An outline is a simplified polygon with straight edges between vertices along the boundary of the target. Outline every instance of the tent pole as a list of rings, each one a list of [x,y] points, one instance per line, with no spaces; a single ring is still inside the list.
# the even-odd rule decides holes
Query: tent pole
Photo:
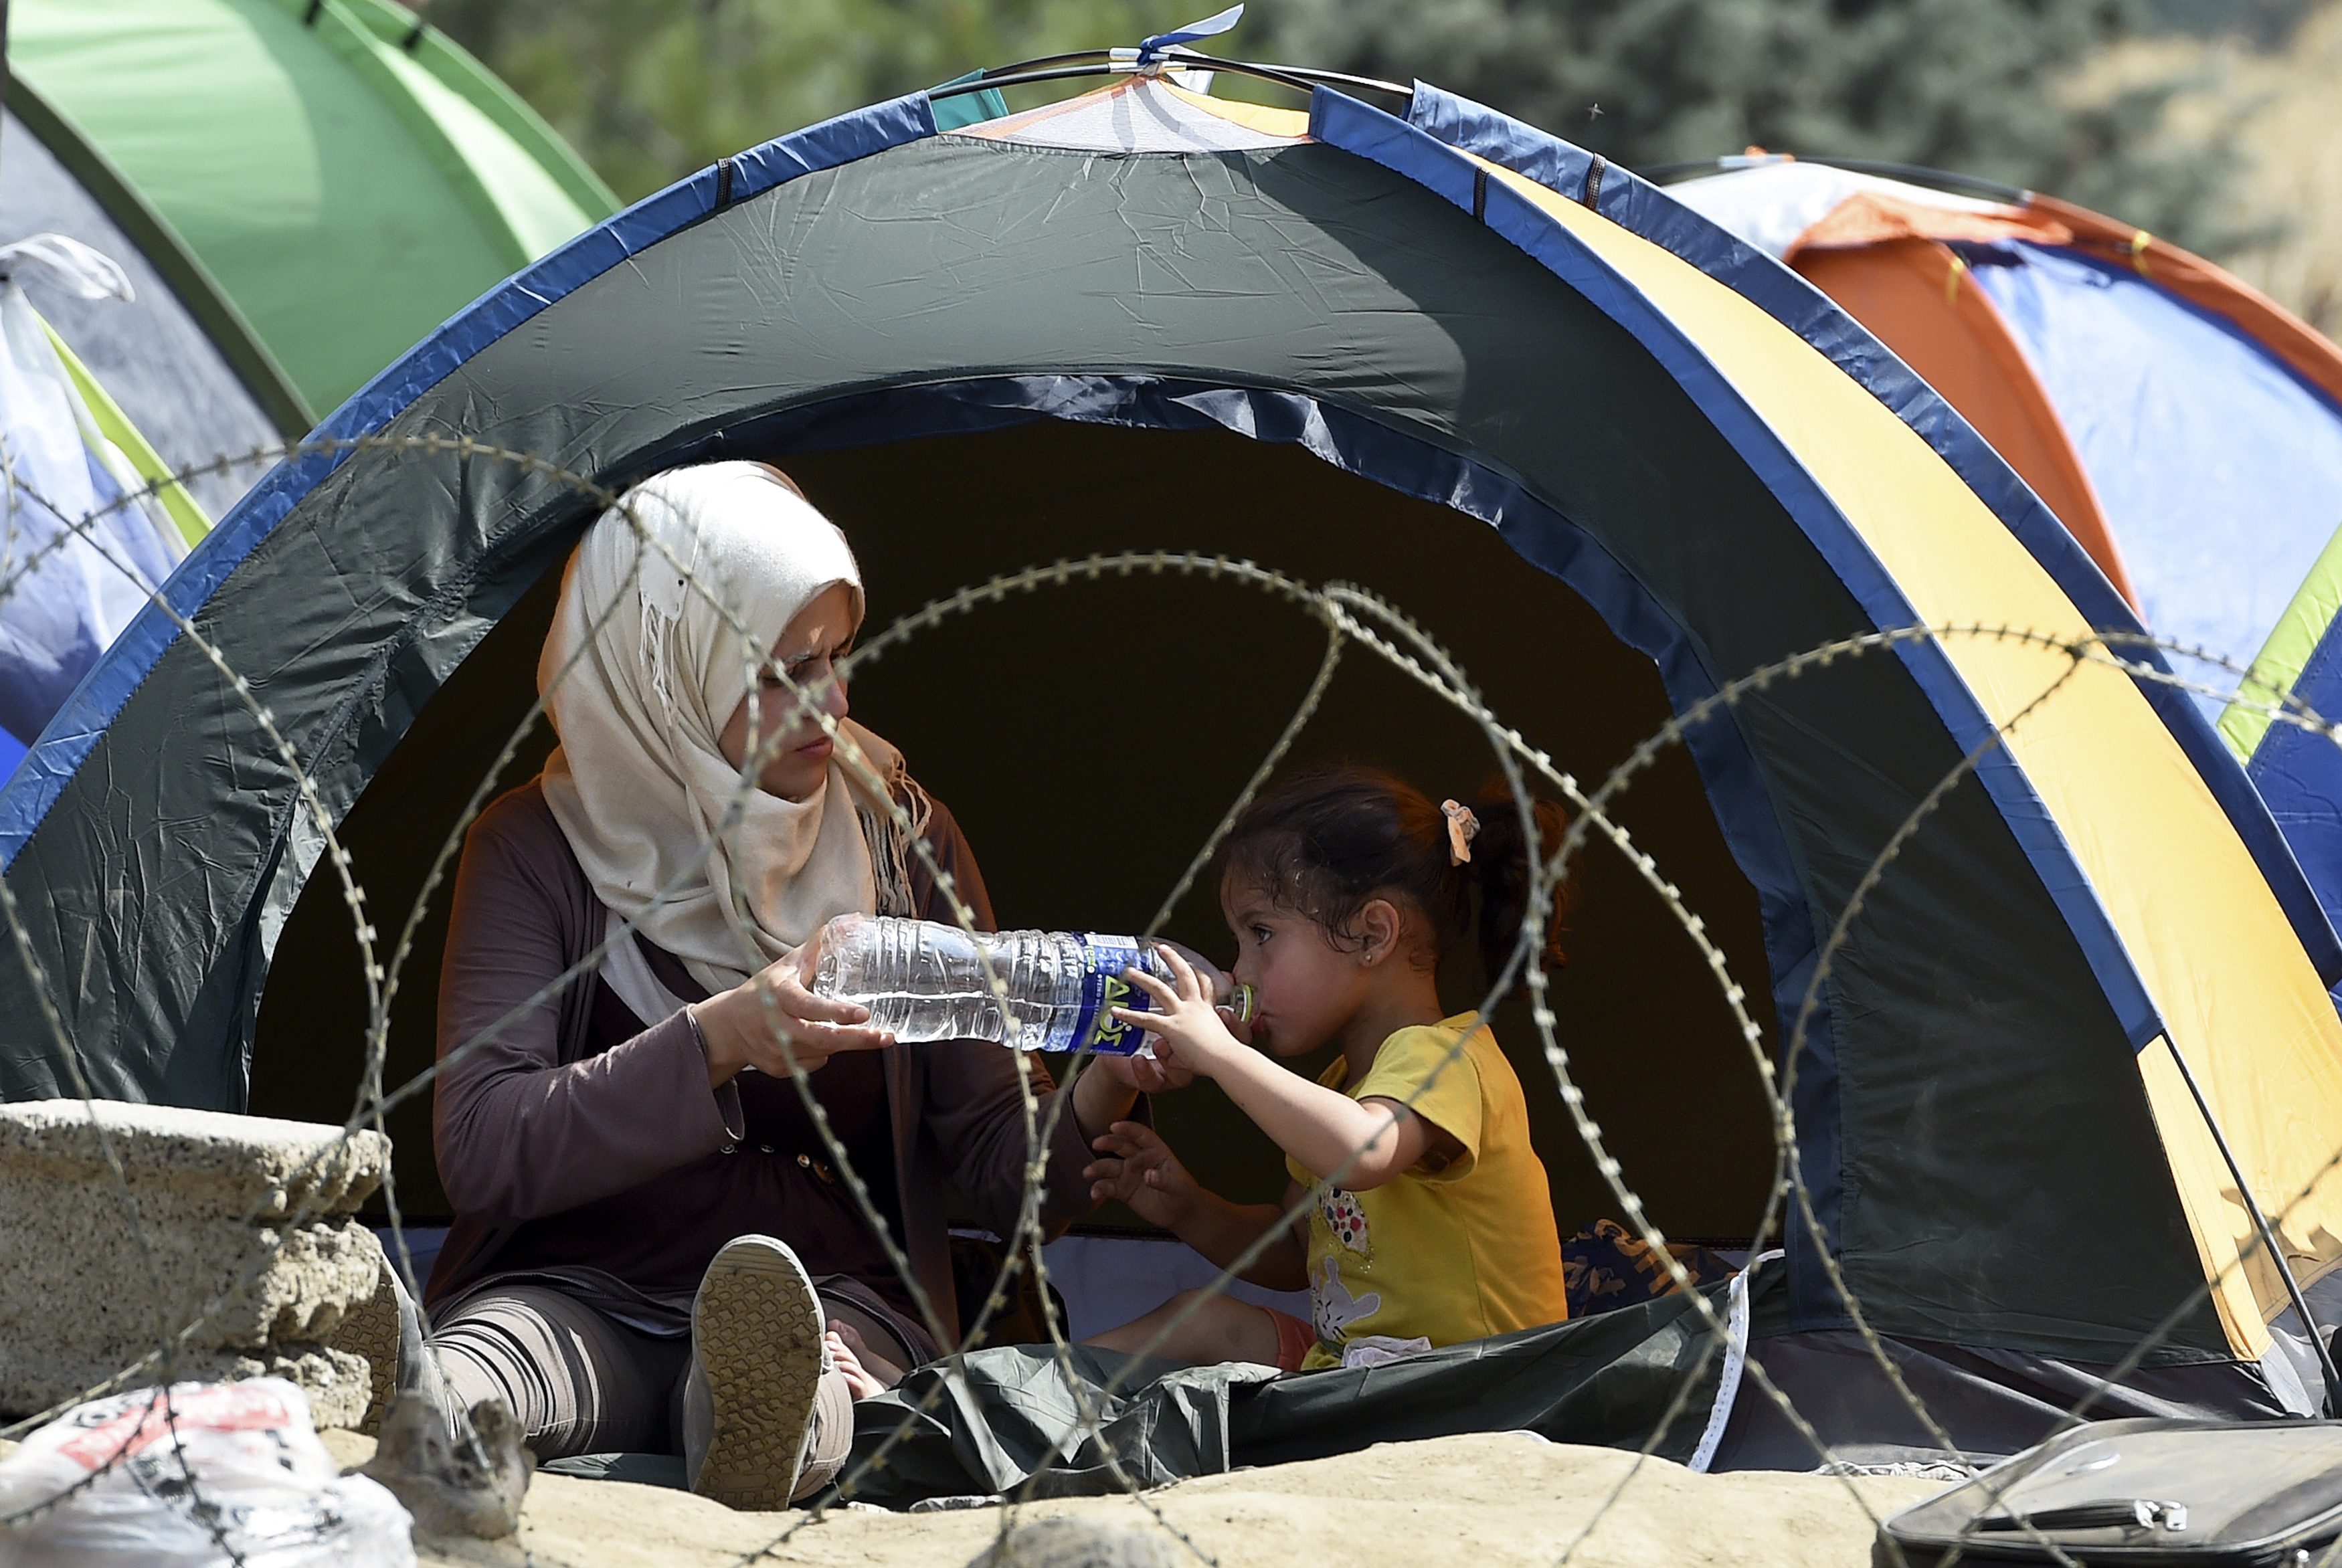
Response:
[[[2327,1416],[2342,1416],[2342,1373],[2338,1373],[2331,1350],[2293,1272],[2197,1079],[2182,1054],[2167,1034],[2163,1038],[2236,1184],[2263,1247],[2275,1264],[2317,1358],[2325,1383]]]
[[[1041,57],[976,74],[967,78],[928,89],[927,96],[936,99],[1040,82],[1091,76],[1145,75],[1132,59],[1115,59],[1114,51],[1092,50]],[[1411,99],[1413,88],[1397,84],[1312,68],[1227,60],[1183,50],[1170,57],[1176,68],[1226,72],[1271,81],[1306,94],[1320,84],[1377,92]]]

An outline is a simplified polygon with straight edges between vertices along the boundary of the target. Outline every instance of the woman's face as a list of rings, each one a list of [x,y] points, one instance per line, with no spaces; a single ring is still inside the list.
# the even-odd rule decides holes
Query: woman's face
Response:
[[[745,766],[750,743],[751,703],[756,705],[756,744],[760,762],[756,781],[765,792],[795,802],[814,794],[825,779],[835,745],[811,714],[798,713],[798,697],[775,671],[784,671],[820,713],[840,721],[848,714],[846,688],[835,671],[858,628],[854,591],[843,583],[833,584],[811,600],[781,632],[756,688],[741,702],[717,737],[719,752],[736,769]]]

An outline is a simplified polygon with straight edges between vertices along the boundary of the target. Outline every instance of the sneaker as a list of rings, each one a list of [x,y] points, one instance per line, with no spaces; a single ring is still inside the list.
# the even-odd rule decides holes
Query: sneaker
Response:
[[[401,1321],[397,1279],[386,1257],[380,1262],[375,1289],[371,1295],[348,1306],[332,1332],[323,1337],[325,1347],[362,1356],[367,1364],[370,1385],[365,1409],[355,1429],[368,1436],[378,1436],[382,1421],[396,1391],[401,1363]]]
[[[796,1254],[783,1242],[751,1234],[729,1242],[709,1264],[693,1304],[693,1357],[686,1386],[683,1432],[686,1478],[693,1492],[736,1509],[773,1511],[789,1506],[805,1459],[817,1392],[826,1365],[824,1313],[808,1277]]]

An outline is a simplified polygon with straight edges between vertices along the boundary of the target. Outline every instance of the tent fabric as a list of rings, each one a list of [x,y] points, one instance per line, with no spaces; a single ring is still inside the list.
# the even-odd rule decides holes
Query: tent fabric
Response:
[[[611,213],[616,200],[540,121],[459,49],[385,0],[37,0],[11,8],[9,68],[50,109],[67,159],[101,159],[169,229],[284,371],[305,414],[337,405],[383,365],[491,284]]]
[[[281,434],[305,430],[315,420],[309,406],[277,360],[210,271],[169,223],[112,161],[20,77],[11,74],[9,107],[67,174],[85,202],[94,202],[168,284],[182,306],[192,316]]]
[[[637,262],[637,265],[639,265],[639,262]]]
[[[1062,1363],[1048,1345],[987,1349],[916,1370],[887,1394],[857,1402],[848,1475],[887,1449],[856,1483],[852,1498],[899,1509],[929,1498],[1016,1492],[1037,1497],[1113,1494],[1128,1489],[1115,1469],[1144,1487],[1245,1466],[1295,1462],[1353,1452],[1365,1444],[1494,1430],[1639,1451],[1680,1394],[1681,1407],[1654,1452],[1679,1464],[1693,1461],[1722,1388],[1726,1357],[1687,1296],[1671,1296],[1610,1313],[1421,1353],[1383,1365],[1278,1377],[1273,1368],[1239,1363],[1173,1370],[1114,1353],[1075,1346]],[[1718,1313],[1726,1310],[1726,1285],[1706,1292]],[[1081,1418],[1085,1405],[1097,1416],[1097,1436]]]
[[[175,470],[162,457],[56,332],[45,320],[44,330],[72,387],[87,411],[97,436],[116,449],[169,521],[181,544],[191,548],[208,532],[212,522],[188,493]]]
[[[965,93],[945,93],[940,89],[969,85],[982,81],[986,73],[980,69],[964,74],[929,91],[931,111],[939,132],[963,130],[989,120],[1003,118],[1009,113],[1003,95],[996,88],[983,88]]]
[[[1967,254],[1969,279],[2007,325],[2089,474],[2139,591],[2143,620],[2160,634],[2243,664],[2257,653],[2342,516],[2342,403],[2323,393],[2234,322],[2172,293],[2130,266],[2072,249],[2014,241]],[[2187,673],[2223,692],[2236,684],[2236,673],[2209,665]]]
[[[2060,225],[2031,218],[2021,209],[2006,207],[1962,215],[1944,212],[1937,203],[1868,191],[1856,194],[1805,230],[1797,238],[1792,254],[1810,249],[1858,246],[1913,238],[1986,245],[2007,238],[2037,239],[2055,244],[2068,244],[2073,236]]]
[[[1936,444],[1977,442],[1916,380],[1880,394],[1839,372],[1837,355],[1892,363],[1795,279],[1777,297],[1816,320],[1826,348],[1710,275],[1717,232],[1645,187],[1588,205],[1323,89],[1301,140],[1267,147],[1076,156],[981,136],[938,136],[923,96],[894,101],[731,158],[574,241],[422,342],[327,422],[335,434],[465,434],[618,484],[677,461],[1055,420],[1161,427],[1197,417],[1484,517],[1527,563],[1608,584],[1596,608],[1709,689],[1775,659],[1916,618],[2086,634],[2090,623],[2023,527],[1997,514]],[[1800,1330],[1842,1323],[1811,1256],[1829,1245],[1882,1331],[1921,1340],[2109,1362],[2200,1292],[2156,1360],[2224,1364],[2257,1358],[2282,1296],[2268,1271],[2230,1269],[2250,1224],[2177,1086],[2191,1067],[2263,1198],[2286,1197],[2342,1134],[2342,1030],[2316,967],[2179,727],[2120,671],[2084,664],[2051,704],[2024,712],[2067,661],[2024,642],[1954,637],[1776,684],[1706,723],[1737,738],[1702,757],[1711,804],[1751,878],[1788,867],[1795,891],[1765,904],[1776,1009],[1795,1016],[1817,944],[1883,845],[1965,753],[1982,747],[1981,787],[1947,794],[1876,886],[1824,989],[1827,1056],[1801,1060],[1797,1118],[1827,1233],[1792,1233],[1787,1310]],[[272,944],[323,848],[290,775],[214,667],[150,608],[78,693],[0,797],[7,869],[62,1014],[105,1094],[235,1106]],[[329,814],[345,814],[435,691],[565,551],[593,506],[545,475],[445,451],[288,462],[226,518],[167,588],[233,667],[260,683]],[[2313,1274],[2342,1250],[2324,1188],[2285,1217],[2287,1248]],[[56,1094],[59,1069],[36,1039],[0,1055],[0,1092]],[[864,552],[915,549],[923,517],[899,516]],[[151,890],[135,930],[101,913],[125,886]],[[0,974],[0,1018],[32,1016],[23,975]]]
[[[1465,146],[1483,145],[1520,169],[1532,171],[1540,187],[1550,193],[1585,192],[1595,187],[1599,172],[1580,154],[1573,169],[1568,155],[1535,134],[1496,124],[1477,105],[1434,100],[1427,115],[1419,106],[1417,115]],[[2203,1200],[2215,1189],[2220,1157],[2191,1110],[2192,1094],[2181,1050],[2157,1043],[2140,1057],[2177,1158],[2180,1148],[2204,1176],[2197,1190]],[[2274,1190],[2291,1194],[2318,1174],[2317,1159],[2305,1160],[2287,1145],[2291,1134],[2255,1114],[2252,1073],[2233,1061],[2215,1074],[2228,1080],[2225,1090],[2216,1090],[2215,1114],[2227,1124],[2239,1113],[2264,1127],[2258,1154],[2247,1159],[2247,1169],[2257,1169],[2256,1190],[2264,1176],[2277,1183]],[[2234,776],[2207,758],[2208,744],[2217,744],[2190,702],[2166,687],[2157,690],[2157,704],[2177,733],[2191,741],[2188,750],[2208,778],[2227,780],[2223,797],[2233,823],[2252,830],[2275,827],[2265,804],[2237,802]],[[1778,318],[1797,319],[1794,307],[1787,309],[1768,281],[1748,282],[1746,263],[1713,243],[1693,245],[1676,239],[1677,251],[1705,258],[1705,270],[1726,276]],[[2297,897],[2287,907],[2297,933],[2326,924],[2322,910],[2313,923],[2298,914],[2297,898],[2308,889],[2288,848],[2269,845],[2264,836],[2256,846],[2256,858],[2265,872],[2275,866],[2277,885],[2293,888]],[[1911,419],[1913,429],[1929,434],[1939,452],[1977,444],[1975,434],[1964,428],[1949,430]],[[2110,631],[2137,631],[2137,623],[2109,603],[2101,580],[2098,613],[2090,617],[2098,627]],[[2145,937],[2159,924],[2157,898],[2145,888],[2132,913],[2133,929]],[[2261,1336],[2243,1329],[2252,1312],[2241,1296],[2226,1303],[2231,1323],[2249,1343],[2265,1343]],[[1905,392],[1894,376],[1863,376],[1890,405]],[[2061,552],[2046,543],[2038,527],[2024,536],[2038,558],[2059,559]],[[2183,950],[2170,950],[2168,973],[2184,983],[2188,960]],[[1857,355],[1837,355],[1840,366],[1859,375],[1872,368]],[[2273,1271],[2264,1271],[2254,1289],[2265,1293],[2278,1287]],[[2314,1022],[2299,1014],[2305,998],[2297,993],[2295,1024],[2307,1026]],[[2077,551],[2068,538],[2062,555],[2069,563]],[[2061,587],[2076,579],[2070,565],[2059,580]],[[2039,514],[2039,502],[2026,496],[2030,513]],[[1987,484],[1985,494],[2006,494],[2006,491]],[[2134,1034],[2135,1044],[2150,1045],[2145,1036]],[[1825,337],[1822,341],[1842,345],[1844,339]],[[1637,194],[1629,181],[1626,201]],[[2073,214],[2061,211],[2061,221],[2072,221]],[[2209,1220],[2208,1212],[2199,1212],[2199,1223]],[[1810,1108],[1799,1106],[1801,1122]],[[2275,1298],[2263,1294],[2264,1306]],[[1620,181],[1599,182],[1615,187]],[[1426,95],[1418,89],[1418,106]]]
[[[55,379],[75,419],[83,448],[94,462],[89,499],[98,506],[129,506],[90,521],[100,543],[97,551],[69,544],[64,549],[83,566],[77,588],[68,588],[58,574],[66,561],[41,562],[0,599],[0,779],[14,770],[58,704],[94,664],[113,636],[144,604],[145,596],[209,529],[211,521],[177,476],[50,325],[33,314],[54,360]],[[32,530],[19,530],[11,506],[11,542],[35,549],[57,516],[44,506],[28,508],[39,521]],[[54,400],[36,396],[29,408],[20,395],[0,415],[24,417],[39,425],[53,416]],[[163,560],[151,559],[145,523],[151,524]],[[31,305],[20,296],[0,303],[0,312]],[[43,487],[46,494],[75,494],[70,482],[63,491]],[[67,523],[81,517],[67,502]],[[48,444],[28,431],[36,448]],[[52,379],[45,360],[39,376]]]
[[[1688,1294],[1672,1294],[1606,1313],[1366,1367],[1286,1376],[1240,1364],[1165,1371],[1113,1353],[1075,1347],[1062,1362],[1046,1345],[989,1349],[917,1370],[889,1393],[856,1403],[852,1499],[897,1509],[938,1497],[1106,1495],[1142,1486],[1245,1467],[1322,1458],[1379,1443],[1484,1431],[1649,1453],[1697,1471],[1817,1470],[1824,1460],[1751,1380],[1744,1380]],[[2199,1419],[2271,1419],[2286,1414],[2251,1367],[2197,1366],[2138,1370],[2110,1384],[2103,1368],[2018,1354],[1896,1343],[1886,1351],[1964,1458],[1983,1463],[2019,1453],[2062,1427],[2077,1405],[2098,1420],[2146,1415]],[[1943,1450],[1877,1369],[1871,1349],[1849,1331],[1788,1331],[1782,1271],[1760,1267],[1746,1285],[1720,1283],[1700,1292],[1842,1463],[1874,1465],[1944,1459]]]
[[[2342,606],[2342,526],[2337,528],[2304,579],[2240,684],[2237,696],[2221,717],[2219,733],[2240,760],[2253,759],[2272,730],[2278,726],[2289,695],[2318,717],[2325,714],[2302,682],[2312,663],[2319,660],[2329,628]]]
[[[1276,118],[1298,121],[1290,112],[1265,111],[1234,116],[1201,95],[1166,85],[1135,80],[1112,88],[968,128],[972,134],[993,139],[1067,149],[1127,153],[1262,148],[1302,139],[1305,123],[1276,125]]]
[[[1977,424],[2134,602],[2155,634],[2239,664],[2259,647],[2342,512],[2342,350],[2236,277],[2142,231],[2053,198],[2027,194],[2019,204],[1992,204],[1850,171],[1782,160],[1670,185],[1671,194],[1781,256],[1862,320]],[[2181,657],[2182,674],[2218,693],[2199,700],[2216,715],[2237,673]]]
[[[2140,275],[2148,277],[2180,298],[2233,322],[2250,339],[2264,345],[2298,376],[2333,400],[2342,403],[2342,350],[2305,321],[2256,288],[2209,262],[2142,230],[2048,195],[2031,193],[2027,207],[2044,220],[2062,225],[2074,235],[2077,246],[2102,258],[2127,260]]]
[[[1777,162],[1672,186],[1674,194],[1775,251],[1880,335],[1972,419],[2056,512],[2157,634],[2225,664],[2176,654],[2166,662],[2203,690],[2194,700],[2208,714],[2218,714],[2248,652],[2286,641],[2280,616],[2342,517],[2342,350],[2242,282],[2169,244],[2073,205],[2037,195],[2002,207],[1821,165]],[[2342,905],[2342,867],[2323,742],[2298,730],[2267,736],[2266,759],[2245,749],[2248,774],[2328,923]],[[1895,232],[1858,233],[1864,204],[1891,203],[1904,222]],[[2261,742],[2263,730],[2232,710],[2223,729]],[[2007,231],[1995,237],[1977,232],[1987,221]]]
[[[35,272],[23,279],[29,299],[173,472],[189,472],[219,457],[255,452],[285,437],[206,326],[192,315],[174,286],[88,189],[14,113],[21,99],[12,96],[10,111],[0,123],[0,242],[40,233],[59,233],[86,244],[124,269],[132,286],[132,300],[85,300]],[[237,471],[193,473],[186,484],[209,517],[222,516],[262,471],[249,464]]]
[[[145,607],[150,595],[185,554],[188,543],[159,497],[139,495],[145,481],[95,413],[51,333],[14,279],[0,279],[0,440],[7,471],[3,557],[10,564],[5,595],[0,597],[0,725],[18,749],[29,745],[114,637]]]
[[[2025,208],[2002,201],[1934,189],[1823,164],[1762,156],[1748,166],[1731,170],[1726,177],[1689,179],[1666,187],[1684,205],[1767,254],[1785,261],[1814,241],[1817,229],[1853,205],[1867,200],[1887,205],[1902,215],[1927,215],[1929,238],[1944,225],[2003,226],[2025,222]],[[1897,232],[1870,236],[1880,239],[1912,236]]]
[[[91,302],[29,276],[28,288],[56,325],[54,345],[85,411],[172,515],[183,541],[198,537],[262,473],[261,451],[307,433],[314,417],[482,288],[613,210],[616,201],[541,123],[462,52],[383,0],[337,0],[315,5],[265,0],[199,0],[194,5],[51,0],[14,9],[10,42],[11,93],[0,166],[0,241],[51,231],[87,244],[126,271],[133,298]],[[63,642],[18,651],[47,673],[30,684],[15,670],[1,776],[106,644],[100,632],[129,623],[136,603],[101,612],[95,588],[78,615],[44,620]]]
[[[1773,263],[1770,253],[1695,209],[1720,199],[1726,182],[1696,181],[1661,189],[1554,136],[1418,81],[1408,113],[1409,122],[1440,140],[1576,199],[1725,283],[1797,334],[1897,414],[2006,524],[2093,626],[2111,635],[2140,635],[2145,631],[2134,610],[2017,468],[1980,435],[1967,416],[1846,309],[1798,275]],[[2327,985],[2342,984],[2342,942],[2266,804],[2229,760],[2205,706],[2176,685],[2150,681],[2142,686],[2242,834]],[[2047,204],[2071,232],[2105,221],[2059,204]],[[2172,663],[2150,645],[2136,647],[2133,661],[2172,675]],[[2150,241],[2147,252],[2159,256],[2167,247]],[[2170,270],[2182,278],[2194,275],[2176,263]],[[1955,197],[1955,211],[1976,205]]]
[[[2336,634],[2337,614],[2342,614],[2342,528],[2338,528],[2306,576],[2241,685],[2219,726],[2287,834],[2329,912],[2342,920],[2342,746],[2324,729],[2342,721],[2342,636]]]
[[[2234,923],[2246,911],[2197,906],[2208,919],[2184,935],[2162,890],[2182,866],[2266,894],[2257,870],[2216,809],[2197,816],[2204,835],[2192,844],[2176,834],[2180,799],[2208,807],[2211,797],[2158,724],[2133,732],[2151,744],[2136,750],[2107,744],[2119,707],[2146,704],[2133,683],[2101,665],[2106,679],[2082,674],[2040,718],[2007,736],[2007,774],[1987,759],[1978,777],[2004,789],[2004,815],[2033,806],[2011,775],[2021,767],[2055,822],[2089,823],[2090,838],[2065,840],[2088,873],[2066,911],[2088,948],[2090,922],[2103,908],[2120,934],[2120,949],[2162,1006],[2160,1017],[2136,1017],[2134,1044],[2159,1033],[2162,1051],[2189,1059],[2258,1187],[2288,1194],[2321,1179],[2325,1150],[2294,1144],[2289,1116],[2270,1116],[2258,1074],[2272,1070],[2303,1084],[2322,1076],[2317,1056],[2332,1007],[2306,964],[2255,974],[2267,944],[2294,948],[2274,899],[2261,904],[2249,929]],[[2023,552],[2013,536],[1997,528],[1977,537],[1977,549],[1957,562],[1941,549],[1957,510],[1977,504],[1907,429],[1810,355],[1767,353],[1766,328],[1787,337],[1769,318],[1748,315],[1746,338],[1705,337],[1712,364],[1731,374],[1718,349],[1746,354],[1735,387],[1792,446],[1898,582],[1935,593],[1874,610],[1883,624],[1991,624],[1995,621],[2076,639],[2090,629],[2041,574],[2038,595],[2017,594]],[[2273,1271],[2230,1268],[2251,1239],[2231,1224],[2215,1169],[2186,1186],[2197,1236],[2226,1283],[2218,1295],[2235,1336],[2258,1354],[2267,1343],[2260,1328],[2278,1294]],[[2039,649],[1987,639],[1949,640],[1944,649],[1967,691],[1991,704],[1982,718],[2009,725],[2042,688]],[[1645,288],[1686,281],[1689,270],[1655,248],[1630,257],[1632,237],[1517,175],[1550,214],[1611,246],[1616,262],[1648,264],[1626,275]],[[2199,1134],[2200,1117],[2180,1084],[2150,1070],[2147,1079],[2167,1141]],[[1860,481],[1838,443],[1866,417],[1879,426],[1878,450],[1865,453]],[[1680,325],[1698,308],[1696,288],[1666,304],[1667,320]],[[2287,1226],[2287,1242],[2308,1259],[2317,1246],[2307,1232]],[[2293,1043],[2281,1067],[2258,1055],[2276,1040]],[[2238,968],[2206,963],[2224,938]],[[2257,1010],[2261,1020],[2237,1037],[2238,1008]],[[1887,454],[1909,454],[1909,465],[1878,466]],[[2037,743],[2057,760],[2029,764]],[[1961,736],[1972,747],[1984,737],[1979,726]],[[2209,854],[2228,860],[2226,873],[2214,873]],[[2076,727],[2053,734],[2060,718]]]
[[[1969,266],[1959,255],[1928,240],[1909,238],[1864,249],[1806,249],[1798,257],[1801,273],[1864,320],[1911,320],[1915,327],[1902,335],[1900,350],[1914,370],[1966,412],[1980,434],[2021,473],[2127,601],[2136,605],[2139,599],[2094,484],[2049,394],[2031,370],[2025,349],[1984,291],[1961,285]],[[1941,324],[1948,330],[1921,330],[1922,323]]]

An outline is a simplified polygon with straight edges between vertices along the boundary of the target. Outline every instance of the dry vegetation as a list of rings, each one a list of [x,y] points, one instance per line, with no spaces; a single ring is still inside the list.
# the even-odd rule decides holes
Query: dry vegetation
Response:
[[[2234,181],[2227,221],[2247,237],[2215,258],[2332,336],[2342,337],[2342,0],[2326,0],[2283,41],[2265,50],[2239,38],[2173,37],[2130,42],[2112,48],[2077,78],[2074,89],[2085,98],[2157,81],[2180,83],[2167,115],[2164,135],[2209,143],[2229,155]]]

